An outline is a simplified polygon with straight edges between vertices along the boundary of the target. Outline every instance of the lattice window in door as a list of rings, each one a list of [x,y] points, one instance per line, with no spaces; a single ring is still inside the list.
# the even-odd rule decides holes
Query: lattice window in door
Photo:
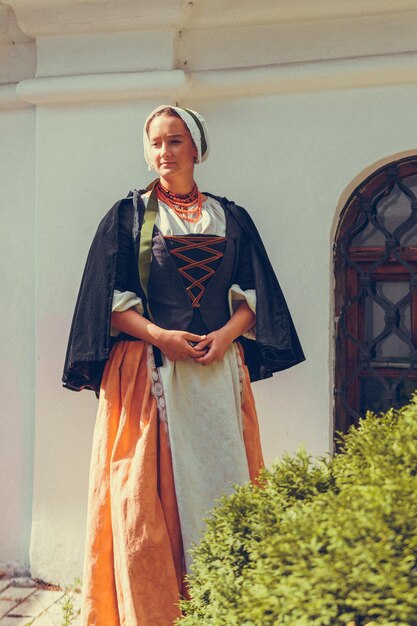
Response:
[[[336,286],[335,310],[336,332],[335,407],[335,430],[344,432],[370,409],[376,412],[386,411],[390,406],[398,407],[406,403],[417,385],[417,156],[393,162],[378,170],[364,181],[352,194],[342,212],[335,240],[334,259]]]

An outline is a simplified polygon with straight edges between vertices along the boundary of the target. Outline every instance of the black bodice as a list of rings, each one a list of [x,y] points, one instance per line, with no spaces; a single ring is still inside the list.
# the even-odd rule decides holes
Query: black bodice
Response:
[[[223,257],[226,244],[226,238],[224,237],[202,234],[197,235],[171,236],[164,237],[167,248],[171,255],[182,279],[193,308],[199,308],[201,300],[210,281],[215,274]]]

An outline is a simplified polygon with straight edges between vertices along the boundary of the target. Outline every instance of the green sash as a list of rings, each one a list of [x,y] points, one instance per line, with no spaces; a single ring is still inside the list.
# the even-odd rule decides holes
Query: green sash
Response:
[[[138,261],[139,277],[141,286],[146,297],[146,306],[149,317],[152,321],[152,316],[148,302],[148,286],[152,247],[152,241],[153,231],[158,209],[158,203],[155,186],[159,179],[157,179],[148,186],[148,189],[152,188],[144,215],[141,231]]]

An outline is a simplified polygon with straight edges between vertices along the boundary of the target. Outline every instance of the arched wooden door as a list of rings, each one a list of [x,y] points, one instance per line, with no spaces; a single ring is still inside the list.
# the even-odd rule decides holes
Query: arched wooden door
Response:
[[[398,407],[406,403],[417,384],[417,155],[392,162],[377,170],[357,187],[350,197],[341,214],[334,245],[336,349],[335,370],[335,430],[344,432],[369,410],[379,413],[392,406]]]

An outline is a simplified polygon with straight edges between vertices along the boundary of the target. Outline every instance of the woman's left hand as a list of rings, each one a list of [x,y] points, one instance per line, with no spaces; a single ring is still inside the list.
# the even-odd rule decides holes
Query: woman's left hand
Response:
[[[205,351],[203,356],[194,358],[195,361],[203,365],[208,365],[214,362],[221,361],[226,353],[233,339],[224,327],[212,332],[207,335],[206,338],[195,345],[195,349],[198,350]]]

